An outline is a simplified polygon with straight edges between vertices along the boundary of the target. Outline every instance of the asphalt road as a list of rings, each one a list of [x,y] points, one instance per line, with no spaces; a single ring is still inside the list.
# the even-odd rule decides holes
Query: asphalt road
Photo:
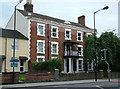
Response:
[[[63,85],[53,86],[49,86],[39,87],[35,87],[21,88],[11,88],[14,89],[120,89],[120,81],[119,83],[117,82],[103,82],[99,83],[95,83],[81,84],[67,85]],[[6,89],[4,88],[3,88],[1,89]]]

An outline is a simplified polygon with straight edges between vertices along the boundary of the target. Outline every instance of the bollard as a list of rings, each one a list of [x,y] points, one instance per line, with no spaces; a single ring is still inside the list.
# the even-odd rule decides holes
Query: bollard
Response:
[[[55,79],[58,80],[59,80],[59,69],[55,69]]]
[[[100,72],[101,79],[103,79],[103,70],[99,70]]]

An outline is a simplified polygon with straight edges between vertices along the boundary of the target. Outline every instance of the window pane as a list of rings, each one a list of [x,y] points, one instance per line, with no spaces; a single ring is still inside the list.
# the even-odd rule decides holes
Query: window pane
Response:
[[[81,33],[78,33],[78,40],[81,40]]]
[[[38,50],[39,52],[43,52],[43,43],[42,42],[38,42]]]
[[[52,36],[55,37],[57,36],[57,30],[58,29],[54,28],[52,30]]]
[[[53,53],[57,53],[57,45],[55,44],[53,44]]]
[[[38,58],[38,62],[43,62],[43,58]]]
[[[19,45],[18,47],[18,42],[19,41],[15,40],[15,50],[18,50]],[[12,40],[11,47],[12,50],[14,50],[14,40]]]
[[[43,35],[43,26],[42,25],[38,25],[38,31],[40,35]]]
[[[70,32],[68,31],[66,31],[66,38],[70,38]]]

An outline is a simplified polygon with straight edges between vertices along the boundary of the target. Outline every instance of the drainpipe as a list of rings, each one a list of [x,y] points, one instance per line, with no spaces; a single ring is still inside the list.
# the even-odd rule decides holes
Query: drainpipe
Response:
[[[5,56],[7,59],[6,55],[7,57],[7,38],[5,38]],[[4,68],[6,74],[6,58],[5,60],[5,70]]]
[[[49,40],[50,42],[49,37],[49,24],[47,24],[47,60],[49,60]]]

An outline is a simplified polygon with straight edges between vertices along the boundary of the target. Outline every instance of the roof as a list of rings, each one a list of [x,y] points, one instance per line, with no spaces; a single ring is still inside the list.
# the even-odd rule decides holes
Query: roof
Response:
[[[13,38],[14,38],[14,30],[6,29],[0,28],[0,37]],[[15,38],[20,39],[28,40],[28,38],[16,30],[15,31]],[[1,35],[1,33],[2,33],[2,34]]]
[[[31,16],[37,18],[39,18],[43,19],[57,22],[61,23],[65,23],[66,21],[67,20],[63,20],[56,18],[45,15],[40,14],[36,13],[29,12],[24,10],[17,9],[19,12],[25,16],[29,16],[28,13],[31,13],[30,17]],[[83,26],[82,24],[69,21],[70,24],[74,26],[83,27],[87,28],[92,30],[92,29],[86,26]]]

